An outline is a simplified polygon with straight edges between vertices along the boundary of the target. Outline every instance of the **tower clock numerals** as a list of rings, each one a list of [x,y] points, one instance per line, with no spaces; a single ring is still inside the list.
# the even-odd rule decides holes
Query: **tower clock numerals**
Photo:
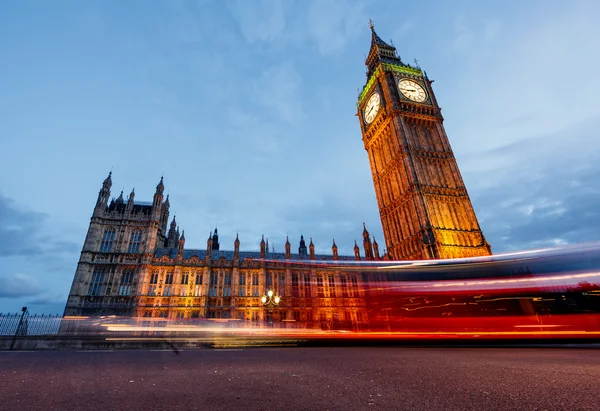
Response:
[[[413,101],[418,102],[424,102],[427,98],[427,93],[421,85],[415,81],[407,79],[401,79],[398,83],[398,87],[401,93],[407,98]]]
[[[364,119],[367,124],[370,124],[375,118],[380,108],[380,104],[381,100],[379,93],[375,92],[370,97],[365,106],[363,113]]]

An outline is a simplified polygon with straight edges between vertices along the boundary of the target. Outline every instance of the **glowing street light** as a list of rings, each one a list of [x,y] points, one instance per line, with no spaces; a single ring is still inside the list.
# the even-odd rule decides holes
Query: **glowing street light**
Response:
[[[280,301],[281,300],[279,296],[275,295],[273,291],[272,290],[268,290],[267,295],[263,295],[261,298],[261,303],[270,310],[277,307],[279,305]]]

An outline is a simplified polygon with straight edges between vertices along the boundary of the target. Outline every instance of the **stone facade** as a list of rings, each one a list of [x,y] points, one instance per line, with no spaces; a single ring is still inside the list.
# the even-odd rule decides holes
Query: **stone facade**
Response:
[[[311,238],[307,248],[305,240],[301,237],[297,253],[292,253],[290,241],[286,240],[285,253],[270,252],[268,242],[262,239],[259,252],[240,251],[240,240],[236,237],[232,251],[221,251],[217,229],[210,233],[205,250],[185,249],[185,232],[180,233],[174,216],[165,235],[169,213],[169,199],[163,200],[163,178],[159,182],[152,202],[135,202],[133,191],[125,202],[122,195],[108,202],[113,177],[110,173],[102,184],[73,282],[65,311],[65,316],[100,315],[128,315],[143,317],[182,319],[189,318],[221,318],[236,319],[249,324],[272,320],[281,323],[301,325],[305,327],[310,324],[324,328],[358,328],[367,318],[361,273],[327,270],[308,266],[295,262],[361,260],[360,250],[356,244],[353,257],[340,256],[334,241],[331,255],[317,255]],[[379,259],[378,246],[363,225],[363,251],[367,259]],[[270,289],[282,298],[279,307],[271,312],[265,308],[259,299]]]
[[[387,250],[391,258],[400,260],[453,258],[491,255],[491,248],[483,235],[443,126],[443,118],[431,86],[433,81],[418,67],[403,63],[396,53],[396,49],[382,40],[371,25],[372,39],[370,51],[366,61],[367,71],[367,82],[359,97],[358,110],[364,146],[369,156],[372,174]]]
[[[102,183],[66,306],[65,315],[128,315],[158,318],[226,318],[252,324],[267,320],[305,326],[360,328],[368,319],[367,306],[371,305],[367,283],[378,279],[340,265],[336,270],[302,262],[357,260],[450,258],[489,255],[491,250],[480,228],[442,124],[443,119],[426,74],[418,68],[402,63],[394,48],[382,41],[372,28],[372,45],[366,62],[368,81],[359,97],[358,110],[365,149],[368,153],[388,253],[380,253],[379,246],[363,225],[363,258],[356,242],[353,257],[339,256],[337,246],[333,241],[331,255],[317,255],[311,238],[308,247],[301,236],[298,253],[292,253],[290,241],[286,241],[285,253],[272,253],[263,237],[259,252],[242,252],[237,235],[231,251],[221,251],[217,229],[210,233],[205,250],[185,250],[185,233],[180,233],[174,216],[167,232],[169,213],[169,198],[163,199],[164,185],[161,177],[152,202],[137,202],[133,190],[125,202],[122,194],[109,202],[112,183],[111,174]],[[282,298],[279,307],[272,311],[265,309],[260,298],[271,289]]]

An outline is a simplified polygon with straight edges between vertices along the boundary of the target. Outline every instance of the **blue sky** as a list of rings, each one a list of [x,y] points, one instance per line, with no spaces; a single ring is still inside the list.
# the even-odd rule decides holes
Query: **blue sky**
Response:
[[[187,248],[204,248],[209,231],[218,225],[223,248],[231,248],[237,231],[245,250],[256,250],[262,233],[281,252],[287,234],[296,248],[301,233],[313,238],[318,252],[329,253],[333,237],[343,254],[351,254],[354,240],[360,238],[363,220],[382,245],[383,240],[366,152],[363,148],[356,110],[357,91],[365,84],[364,57],[370,46],[369,18],[383,40],[392,39],[405,63],[416,59],[429,75],[444,116],[448,135],[484,232],[495,252],[599,240],[600,114],[600,77],[597,73],[600,5],[594,1],[508,1],[500,2],[456,1],[423,2],[367,1],[51,1],[0,1],[0,135],[3,151],[0,174],[0,311],[18,311],[23,304],[38,312],[62,312],[100,184],[112,167],[114,197],[135,187],[137,200],[150,200],[162,173],[179,224],[186,230]]]

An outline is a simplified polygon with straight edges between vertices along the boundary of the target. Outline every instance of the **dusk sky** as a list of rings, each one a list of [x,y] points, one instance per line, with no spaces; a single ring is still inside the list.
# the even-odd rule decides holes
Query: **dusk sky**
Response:
[[[392,40],[404,62],[417,62],[430,77],[445,120],[445,127],[480,223],[494,253],[556,245],[600,240],[600,104],[599,2],[595,1],[504,1],[493,4],[477,1],[253,1],[60,1],[5,1],[0,2],[0,137],[3,145],[0,166],[0,312],[16,312],[25,304],[34,313],[62,313],[101,183],[112,168],[114,198],[135,188],[136,200],[150,200],[162,174],[179,226],[186,231],[186,248],[205,249],[209,232],[218,226],[222,249],[231,249],[238,231],[242,250],[258,250],[262,233],[276,251],[284,251],[286,234],[297,250],[300,234],[313,239],[318,253],[330,253],[333,237],[343,254],[351,254],[355,239],[360,240],[363,222],[385,249],[367,155],[364,149],[356,110],[357,94],[366,82],[364,60],[371,41],[369,18],[382,39]]]

